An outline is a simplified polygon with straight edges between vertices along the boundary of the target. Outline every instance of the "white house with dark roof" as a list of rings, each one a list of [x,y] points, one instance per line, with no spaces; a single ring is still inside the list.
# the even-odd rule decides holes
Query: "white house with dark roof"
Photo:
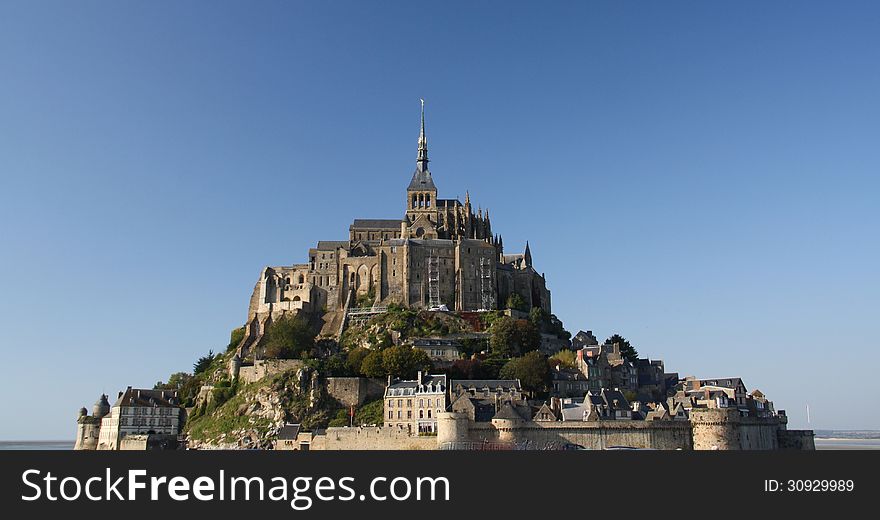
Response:
[[[395,427],[406,430],[411,434],[437,434],[437,417],[446,407],[447,380],[446,375],[426,375],[419,371],[416,380],[390,380],[385,392],[384,401],[384,426],[389,427]]]
[[[180,433],[182,408],[176,390],[151,390],[128,387],[125,392],[120,392],[116,401],[110,408],[110,413],[102,418],[98,443],[98,450],[116,450],[120,448],[120,443],[126,436],[139,434],[176,436]]]

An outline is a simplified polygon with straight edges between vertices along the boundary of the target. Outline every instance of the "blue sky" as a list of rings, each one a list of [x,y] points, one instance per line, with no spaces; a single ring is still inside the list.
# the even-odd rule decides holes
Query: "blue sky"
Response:
[[[873,2],[388,2],[3,2],[0,6],[0,342],[5,368],[0,384],[8,401],[1,439],[72,439],[77,408],[129,385],[148,386],[226,344],[230,330],[244,322],[250,292],[262,266],[301,262],[318,239],[345,239],[351,218],[399,218],[416,154],[419,97],[425,97],[432,172],[442,197],[465,196],[489,210],[509,253],[530,241],[536,266],[546,273],[555,311],[570,330],[591,329],[601,338],[621,332],[646,356],[664,359],[668,370],[708,377],[738,376],[769,395],[798,428],[806,426],[805,405],[810,404],[813,428],[880,428],[874,400],[880,319],[877,233],[880,154],[880,6]]]

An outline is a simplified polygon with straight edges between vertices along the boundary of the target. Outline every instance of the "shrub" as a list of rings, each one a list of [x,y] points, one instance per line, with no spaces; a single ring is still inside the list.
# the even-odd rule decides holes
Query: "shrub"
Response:
[[[268,330],[263,344],[266,357],[284,359],[298,359],[309,355],[313,347],[316,334],[310,327],[304,318],[285,316],[271,324]]]

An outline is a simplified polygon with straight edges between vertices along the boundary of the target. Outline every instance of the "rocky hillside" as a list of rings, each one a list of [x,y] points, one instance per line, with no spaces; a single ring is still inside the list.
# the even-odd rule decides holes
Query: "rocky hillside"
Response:
[[[248,385],[231,384],[227,386],[218,386],[200,396],[187,421],[186,429],[190,442],[190,447],[202,449],[267,449],[273,446],[279,431],[286,423],[300,423],[306,428],[322,427],[329,421],[329,411],[339,406],[326,395],[325,388],[319,381],[317,372],[307,368],[294,370],[290,370]]]

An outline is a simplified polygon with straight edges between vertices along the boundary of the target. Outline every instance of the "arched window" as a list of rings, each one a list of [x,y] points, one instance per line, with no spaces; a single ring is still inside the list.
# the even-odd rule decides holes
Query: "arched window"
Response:
[[[417,206],[417,195],[415,194],[413,194],[412,201],[412,207],[414,210]]]
[[[298,279],[298,283],[301,284],[303,284],[305,280],[304,275],[302,274],[300,274]]]
[[[430,194],[427,194],[426,197],[426,207],[429,208],[430,208],[431,204],[431,199]]]

